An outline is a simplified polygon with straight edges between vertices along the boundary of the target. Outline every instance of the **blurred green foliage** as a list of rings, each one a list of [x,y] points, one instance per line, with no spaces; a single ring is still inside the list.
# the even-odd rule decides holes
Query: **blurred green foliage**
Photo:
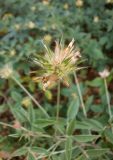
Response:
[[[98,68],[106,65],[112,63],[111,57],[112,59],[113,39],[113,12],[112,8],[113,6],[112,1],[102,0],[97,1],[97,0],[76,1],[74,0],[61,0],[63,1],[57,0],[52,1],[46,0],[30,0],[5,0],[0,2],[0,14],[1,18],[0,25],[0,35],[1,39],[0,46],[0,57],[2,62],[5,61],[5,62],[9,61],[18,62],[22,61],[23,57],[26,56],[32,55],[33,53],[40,52],[40,47],[39,43],[40,39],[44,39],[51,43],[51,40],[59,39],[63,35],[64,39],[68,41],[74,37],[76,42],[80,47],[82,51],[83,56],[88,58],[88,63],[92,66]]]
[[[16,79],[39,101],[50,116],[50,118],[46,118],[25,92],[10,78],[8,80],[0,79],[0,156],[3,157],[3,152],[7,153],[5,159],[9,158],[26,156],[28,160],[36,160],[46,157],[50,160],[102,160],[112,160],[113,155],[112,151],[113,145],[113,135],[111,130],[113,123],[113,119],[109,119],[104,82],[98,75],[97,71],[103,69],[107,66],[112,69],[113,61],[113,0],[0,0],[0,68],[7,64],[12,64],[15,72]],[[87,59],[85,66],[89,66],[93,69],[84,69],[79,72],[80,87],[85,105],[88,117],[84,117],[77,89],[77,87],[74,82],[73,77],[70,77],[70,87],[68,88],[62,85],[61,88],[60,119],[56,123],[56,104],[57,94],[56,88],[43,92],[40,84],[33,82],[30,73],[35,66],[28,61],[27,57],[37,54],[43,55],[44,51],[41,41],[44,40],[53,49],[55,40],[61,39],[62,35],[66,45],[73,37],[77,45],[80,48],[82,56]],[[111,69],[111,75],[106,79],[109,87],[109,98],[113,99],[113,78],[112,74],[113,72]],[[113,115],[113,103],[111,99],[111,111]],[[54,134],[57,128],[58,137]]]

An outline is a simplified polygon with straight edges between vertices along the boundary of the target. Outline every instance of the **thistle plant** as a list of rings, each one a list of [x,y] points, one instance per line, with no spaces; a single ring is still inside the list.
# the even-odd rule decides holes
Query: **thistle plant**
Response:
[[[48,87],[55,83],[55,82],[62,81],[64,84],[69,85],[67,78],[69,74],[76,70],[77,68],[78,61],[81,56],[81,55],[78,49],[74,47],[74,39],[72,39],[72,40],[66,48],[64,46],[62,43],[56,42],[55,50],[53,51],[43,43],[44,46],[46,51],[44,56],[38,55],[32,59],[33,62],[40,67],[40,70],[41,75],[34,78],[32,79],[36,82],[41,81],[43,86],[44,91],[47,87]],[[35,71],[33,72],[38,73],[39,71]]]

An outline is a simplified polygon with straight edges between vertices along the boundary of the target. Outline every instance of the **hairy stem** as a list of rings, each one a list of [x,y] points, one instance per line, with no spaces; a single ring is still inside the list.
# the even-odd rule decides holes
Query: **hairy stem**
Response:
[[[60,119],[59,118],[60,105],[60,81],[58,81],[57,96],[57,107],[56,116],[56,120]]]
[[[76,73],[75,71],[74,74],[75,82],[77,86],[78,93],[80,100],[83,111],[84,116],[87,117],[87,113],[85,107],[83,100],[82,94],[80,88],[79,84]]]
[[[108,106],[108,110],[110,121],[112,117],[111,107],[110,104],[110,100],[108,91],[106,78],[104,78],[104,83],[105,87],[106,97]]]
[[[35,105],[39,107],[39,109],[43,112],[46,117],[50,117],[49,116],[48,114],[45,110],[39,103],[29,92],[17,79],[13,76],[12,77],[12,78],[20,87],[30,98],[35,104]]]

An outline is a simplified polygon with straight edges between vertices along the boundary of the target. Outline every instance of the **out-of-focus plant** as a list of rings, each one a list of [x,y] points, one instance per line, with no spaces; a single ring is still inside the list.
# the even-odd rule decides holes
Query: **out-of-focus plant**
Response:
[[[112,159],[113,137],[112,133],[113,123],[112,117],[113,113],[113,104],[112,100],[113,96],[113,88],[112,84],[113,78],[112,74],[113,72],[112,67],[113,63],[112,59],[113,45],[113,5],[112,0],[74,0],[66,1],[68,0],[58,0],[54,1],[50,0],[26,0],[22,1],[14,0],[5,0],[0,2],[0,78],[0,141],[0,155],[2,159],[14,159],[11,157],[18,157],[22,159],[47,159],[60,160],[101,159],[101,160]],[[40,67],[35,65],[30,65],[26,59],[26,57],[33,57],[35,54],[39,56],[44,56],[45,51],[40,39],[44,40],[53,54],[54,40],[60,39],[62,34],[66,43],[63,45],[67,47],[73,36],[77,45],[81,50],[81,56],[87,58],[85,66],[90,66],[90,68],[81,70],[75,74],[75,85],[74,82],[74,77],[70,74],[69,82],[70,86],[66,87],[63,83],[59,83],[59,78],[63,79],[66,76],[61,76],[57,75],[58,80],[54,80],[58,85],[58,95],[56,87],[47,87],[47,91],[43,91],[40,83],[34,83],[30,71],[37,70],[37,77],[39,76]],[[111,73],[106,77],[102,77],[103,71],[100,78],[98,75],[99,71],[104,69],[107,65]],[[47,82],[48,73],[40,78],[43,82]],[[44,76],[47,78],[43,81]]]

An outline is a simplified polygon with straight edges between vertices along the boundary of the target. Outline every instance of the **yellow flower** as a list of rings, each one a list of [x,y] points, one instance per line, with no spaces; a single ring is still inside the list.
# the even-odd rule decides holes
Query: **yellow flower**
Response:
[[[63,7],[65,7],[63,8],[67,10],[69,7],[68,3],[65,3]]]
[[[44,5],[48,5],[49,4],[49,0],[44,0],[42,1]]]
[[[19,31],[21,29],[21,25],[19,24],[15,24],[14,26],[17,31]]]
[[[5,15],[4,13],[3,20],[6,20],[13,17],[13,14],[11,13],[6,13]]]
[[[106,0],[107,3],[113,3],[113,0]]]
[[[32,11],[35,11],[36,9],[35,5],[34,7],[33,5],[31,8]]]
[[[35,23],[31,21],[28,23],[28,27],[31,29],[35,28]]]
[[[4,66],[4,67],[0,69],[0,77],[6,79],[10,77],[13,73],[13,70],[11,65],[7,64],[5,65]]]
[[[14,49],[10,51],[10,55],[13,56],[17,53],[16,52]]]
[[[41,81],[43,85],[43,88],[44,90],[51,85],[59,80],[61,80],[66,84],[68,85],[67,76],[77,68],[78,61],[81,56],[79,50],[74,47],[74,39],[72,39],[72,40],[66,48],[64,48],[63,44],[58,42],[56,42],[56,44],[54,52],[43,43],[44,46],[46,50],[46,52],[44,56],[41,56],[37,55],[36,57],[32,58],[32,61],[41,68],[41,75],[34,78],[32,79],[37,82],[40,81]],[[40,72],[39,71],[35,71],[36,74]]]
[[[49,43],[51,42],[52,38],[52,36],[48,34],[44,36],[44,40]]]
[[[82,7],[84,3],[83,0],[76,0],[75,5],[78,7]]]
[[[94,21],[96,23],[100,22],[99,21],[99,17],[98,16],[94,16],[93,22]]]
[[[29,97],[25,97],[22,101],[22,105],[25,107],[29,107],[31,104],[31,99],[30,101]]]

